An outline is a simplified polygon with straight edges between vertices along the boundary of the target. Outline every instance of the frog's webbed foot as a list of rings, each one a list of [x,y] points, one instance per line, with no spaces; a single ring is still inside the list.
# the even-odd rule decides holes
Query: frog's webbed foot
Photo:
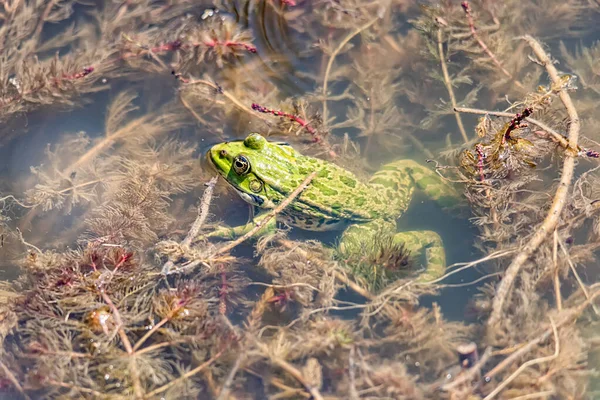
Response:
[[[265,218],[267,213],[257,216],[251,221],[246,224],[233,227],[221,226],[209,233],[201,235],[202,236],[197,239],[206,238],[235,239],[251,231],[259,223]],[[251,237],[256,238],[275,232],[277,226],[275,217],[270,219]]]
[[[394,235],[394,241],[401,243],[410,251],[412,255],[421,258],[424,254],[425,258],[425,270],[418,276],[418,281],[423,282],[432,281],[444,275],[446,268],[446,258],[445,251],[441,237],[436,232],[430,231],[411,231],[407,232],[401,232]]]

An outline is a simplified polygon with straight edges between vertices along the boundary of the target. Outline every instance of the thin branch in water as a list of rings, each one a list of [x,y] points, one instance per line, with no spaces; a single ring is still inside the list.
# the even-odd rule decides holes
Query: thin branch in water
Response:
[[[208,215],[210,204],[212,200],[212,196],[218,177],[219,176],[215,176],[205,184],[206,188],[203,194],[200,204],[198,208],[198,215],[186,237],[181,244],[183,246],[189,246],[193,240],[199,233]]]
[[[470,368],[465,372],[459,376],[453,381],[448,383],[441,386],[440,389],[447,392],[467,382],[471,382],[474,378],[480,374],[481,370],[490,358],[492,356],[492,352],[490,347],[488,347],[483,354],[477,363]]]
[[[1,198],[0,197],[0,202],[4,204],[7,200],[11,200],[16,204],[24,208],[33,208],[36,206],[34,205],[30,205],[23,203],[15,197],[12,195],[8,195]]]
[[[228,252],[251,237],[257,232],[273,218],[290,204],[310,183],[319,171],[315,171],[310,174],[305,179],[284,201],[271,211],[265,215],[263,219],[256,223],[256,225],[252,229],[242,236],[235,240],[216,250],[209,258],[212,258]],[[174,273],[195,268],[198,265],[206,262],[206,260],[195,260],[172,271]]]
[[[324,77],[323,88],[323,122],[327,123],[328,112],[327,105],[328,85],[329,77],[332,66],[335,59],[339,53],[348,42],[357,35],[370,27],[379,20],[378,16],[367,23],[348,34],[336,48],[331,55],[327,65]]]
[[[500,373],[525,354],[532,350],[534,347],[548,339],[554,333],[554,327],[552,327],[547,329],[541,334],[536,337],[525,344],[513,347],[518,349],[505,359],[503,360],[485,375],[483,382],[491,382],[492,377]],[[596,298],[600,296],[600,291],[595,291],[590,296],[590,298],[578,305],[564,311],[562,315],[562,319],[556,323],[556,329],[571,322],[579,317],[584,310],[590,305],[591,305]]]
[[[182,94],[181,92],[179,96],[180,101],[184,107],[185,108],[192,114],[197,121],[204,125],[208,125],[207,121],[205,120],[197,113],[195,111],[184,98],[183,92]]]
[[[265,116],[260,114],[256,114],[252,108],[247,106],[233,95],[224,89],[220,86],[207,80],[199,79],[198,80],[188,81],[182,81],[184,84],[184,86],[190,85],[202,85],[207,86],[215,90],[215,92],[223,95],[229,100],[239,109],[251,115],[258,117],[264,121],[268,122],[270,120]]]
[[[136,399],[142,399],[144,396],[144,392],[142,387],[140,378],[135,361],[135,354],[132,345],[123,328],[123,323],[119,311],[103,288],[99,289],[102,298],[109,307],[117,325],[116,328],[120,338],[129,356],[129,371],[133,383],[133,387]]]
[[[510,78],[518,87],[523,88],[523,86],[518,80],[514,80],[512,74],[503,67],[501,63],[494,54],[483,41],[479,36],[475,27],[474,20],[471,11],[470,6],[468,1],[463,1],[461,5],[466,15],[470,29],[471,35],[477,42],[482,49],[491,59],[497,67],[501,70],[503,74]]]
[[[556,301],[557,310],[562,311],[562,298],[560,286],[560,281],[558,263],[557,255],[558,241],[559,241],[557,231],[555,228],[553,238],[553,261],[554,271],[553,276],[554,286]]]
[[[32,249],[33,249],[39,253],[42,254],[43,252],[36,246],[27,242],[24,238],[21,230],[17,227],[16,230],[18,234],[20,240],[22,244]]]
[[[6,376],[17,390],[21,393],[26,400],[31,400],[31,399],[20,384],[18,380],[6,365],[0,360],[0,367]]]
[[[457,109],[457,104],[448,70],[447,65],[445,60],[445,56],[443,46],[442,28],[440,26],[437,31],[437,41],[441,67],[443,72],[444,80],[451,102],[453,109]],[[456,111],[454,111],[455,116],[458,127],[465,143],[469,142],[460,114]]]
[[[243,360],[245,360],[246,356],[245,352],[241,352],[238,356],[223,385],[216,400],[227,400],[230,392],[230,388]]]
[[[562,243],[559,238],[558,242],[563,253],[571,270],[577,281],[586,299],[590,300],[590,296],[573,263],[570,256],[563,243]],[[592,308],[597,316],[600,316],[600,312],[595,304],[592,303]]]
[[[216,354],[212,357],[197,367],[189,371],[181,376],[158,388],[146,394],[145,399],[150,399],[158,394],[163,392],[185,380],[197,374],[209,366],[215,361],[223,354],[224,350],[221,350]]]
[[[314,171],[307,176],[304,180],[283,202],[265,216],[262,220],[257,223],[255,227],[236,240],[229,243],[225,246],[218,249],[213,255],[214,256],[226,253],[238,245],[250,238],[279,213],[285,209],[295,198],[299,196],[302,191],[304,191],[317,174],[319,171]]]
[[[120,399],[125,397],[119,396],[110,395],[103,393],[99,392],[95,390],[75,385],[50,379],[43,381],[50,385],[65,388],[92,395],[96,398],[100,399],[101,398]],[[26,398],[29,399],[29,397]]]
[[[483,400],[490,400],[494,398],[498,394],[511,382],[515,379],[526,369],[533,365],[534,365],[551,361],[557,358],[559,354],[560,350],[560,343],[558,335],[558,331],[556,325],[551,317],[550,319],[551,327],[554,334],[555,347],[555,351],[552,355],[531,360],[528,361],[523,364],[513,373],[507,378],[487,396]]]

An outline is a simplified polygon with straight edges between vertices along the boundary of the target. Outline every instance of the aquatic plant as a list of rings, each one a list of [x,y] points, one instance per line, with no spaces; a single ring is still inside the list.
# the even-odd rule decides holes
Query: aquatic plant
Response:
[[[597,33],[598,4],[587,1],[431,1],[419,6],[408,0],[285,1],[239,2],[152,1],[83,3],[48,0],[13,0],[0,3],[0,152],[27,141],[38,119],[61,110],[60,118],[76,118],[91,105],[98,111],[108,96],[103,127],[84,132],[74,129],[49,139],[41,159],[32,161],[29,173],[0,179],[0,258],[9,273],[0,284],[0,390],[14,398],[209,398],[418,399],[583,398],[598,391],[590,380],[597,362],[598,287],[596,254],[600,243],[598,195],[597,44],[585,47]],[[466,206],[456,212],[468,216],[479,234],[470,240],[477,255],[461,251],[467,261],[450,265],[445,275],[429,283],[416,280],[421,265],[387,235],[338,250],[326,241],[297,239],[283,225],[271,230],[271,221],[313,181],[313,173],[246,235],[222,242],[208,239],[208,234],[246,216],[247,206],[228,193],[203,161],[204,143],[243,137],[251,130],[283,139],[303,152],[344,166],[363,178],[387,161],[409,155],[424,160],[443,177],[463,189]],[[452,300],[474,284],[477,288],[468,307],[472,319],[451,320]]]

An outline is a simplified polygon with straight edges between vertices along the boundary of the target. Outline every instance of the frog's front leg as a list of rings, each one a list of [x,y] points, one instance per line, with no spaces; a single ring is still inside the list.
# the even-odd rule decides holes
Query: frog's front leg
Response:
[[[262,223],[269,213],[264,213],[259,215],[258,215],[251,221],[243,225],[231,227],[222,226],[203,236],[209,238],[234,239],[243,235],[249,232],[256,227],[257,224]],[[264,224],[252,237],[259,237],[272,232],[276,231],[276,218],[272,218]]]

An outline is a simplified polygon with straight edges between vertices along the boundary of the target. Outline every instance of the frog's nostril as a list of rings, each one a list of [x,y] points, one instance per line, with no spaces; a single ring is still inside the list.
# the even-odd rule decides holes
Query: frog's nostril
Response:
[[[227,156],[227,151],[225,150],[221,150],[219,154],[220,154],[221,157],[223,157]]]

